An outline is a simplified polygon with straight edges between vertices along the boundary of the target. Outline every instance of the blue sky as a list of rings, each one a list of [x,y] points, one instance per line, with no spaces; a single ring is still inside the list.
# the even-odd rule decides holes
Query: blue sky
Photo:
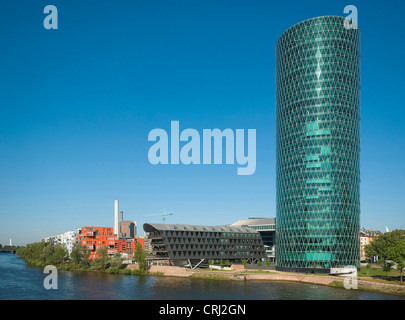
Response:
[[[114,200],[118,199],[125,219],[138,221],[138,234],[143,235],[143,222],[161,222],[161,217],[144,217],[166,211],[174,212],[166,223],[206,224],[211,225],[226,224],[252,216],[274,217],[276,213],[275,96],[275,44],[282,32],[300,21],[320,15],[343,15],[345,5],[355,5],[358,9],[361,40],[361,225],[368,229],[405,228],[405,209],[404,184],[405,142],[403,93],[405,68],[403,59],[405,32],[403,19],[404,5],[401,1],[234,1],[160,0],[126,1],[21,1],[1,0],[0,5],[0,228],[0,243],[6,244],[12,237],[14,244],[24,244],[86,225],[113,226]],[[169,131],[172,119],[180,122],[180,129],[256,129],[257,164],[255,175],[237,176],[237,165],[180,165],[152,166],[148,160],[148,133],[156,127]],[[43,8],[49,4],[58,7],[58,30],[45,30]]]

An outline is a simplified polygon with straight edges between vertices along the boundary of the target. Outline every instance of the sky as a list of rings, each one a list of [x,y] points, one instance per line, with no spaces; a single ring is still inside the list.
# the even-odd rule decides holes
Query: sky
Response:
[[[172,212],[165,222],[204,225],[228,224],[250,217],[276,217],[275,46],[279,36],[292,25],[309,18],[325,15],[348,16],[343,12],[345,5],[357,6],[361,40],[361,227],[379,230],[405,228],[405,128],[405,111],[403,99],[405,65],[403,54],[405,47],[404,3],[400,1],[257,1],[221,0],[63,1],[1,0],[0,8],[0,243],[22,245],[88,225],[113,227],[114,200],[118,200],[125,220],[136,220],[139,235],[143,235],[142,225],[147,222],[163,222],[159,214]],[[150,130],[161,128],[170,133],[170,121],[179,121],[180,131],[191,127],[201,134],[203,129],[256,129],[256,172],[251,175],[237,175],[238,164],[206,165],[152,165],[148,159],[148,150],[154,143],[147,140]],[[51,4],[58,8],[58,29],[44,29],[44,7]]]

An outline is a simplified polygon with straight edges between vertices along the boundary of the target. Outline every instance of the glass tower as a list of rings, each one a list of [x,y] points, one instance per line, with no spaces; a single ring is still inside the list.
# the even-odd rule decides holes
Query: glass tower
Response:
[[[286,30],[278,40],[276,48],[276,105],[277,127],[277,229],[276,264],[278,270],[328,272],[331,268],[349,266],[360,267],[360,242],[359,238],[360,208],[360,170],[359,166],[360,154],[360,30],[354,28],[346,29],[344,25],[345,17],[331,16],[324,16],[303,21]]]

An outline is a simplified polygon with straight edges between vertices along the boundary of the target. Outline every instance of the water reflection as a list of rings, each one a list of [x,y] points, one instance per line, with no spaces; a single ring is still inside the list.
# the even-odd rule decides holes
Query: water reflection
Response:
[[[199,300],[203,299],[212,300],[269,300],[278,299],[287,300],[294,299],[298,300],[309,299],[313,300],[336,299],[352,300],[365,299],[405,299],[405,297],[400,297],[338,288],[334,288],[318,285],[288,282],[264,281],[245,281],[213,280],[155,276],[118,275],[95,272],[63,271],[58,271],[58,290],[47,290],[42,286],[45,276],[39,268],[27,266],[23,260],[12,254],[0,254],[0,299],[18,299],[41,300],[63,299],[88,300],[96,299],[109,300],[177,300],[190,299]]]

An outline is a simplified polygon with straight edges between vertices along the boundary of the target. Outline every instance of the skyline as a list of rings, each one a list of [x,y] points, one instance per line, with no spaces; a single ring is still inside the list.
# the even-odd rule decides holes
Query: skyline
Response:
[[[88,225],[112,227],[114,222],[114,200],[119,200],[119,210],[124,212],[124,220],[136,220],[138,235],[143,235],[143,223],[162,222],[145,215],[174,212],[165,222],[204,225],[230,224],[249,217],[276,217],[276,166],[275,55],[276,41],[284,31],[303,20],[324,15],[345,16],[342,9],[349,4],[357,6],[361,36],[361,92],[360,227],[377,230],[405,228],[403,189],[405,154],[401,92],[405,67],[402,55],[404,29],[401,14],[404,4],[398,1],[384,2],[384,6],[367,1],[325,3],[318,1],[280,3],[231,1],[212,3],[194,1],[106,2],[55,1],[59,16],[59,30],[45,30],[43,8],[50,3],[24,1],[17,3],[7,0],[0,4],[0,35],[3,42],[0,58],[0,151],[0,243],[21,245]],[[256,129],[256,172],[248,176],[237,176],[237,165],[152,165],[148,160],[148,151],[153,143],[148,141],[148,133],[157,127],[170,132],[171,121],[179,121],[180,129],[193,128],[200,132],[204,129]]]

